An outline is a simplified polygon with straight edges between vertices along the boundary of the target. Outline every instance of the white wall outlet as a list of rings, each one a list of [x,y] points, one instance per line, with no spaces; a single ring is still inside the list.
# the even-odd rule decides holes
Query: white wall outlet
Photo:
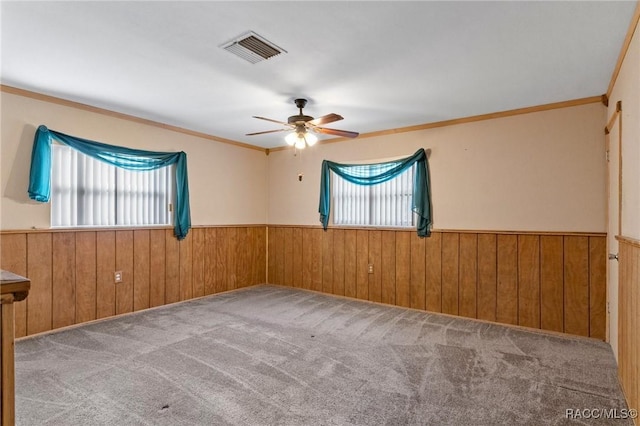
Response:
[[[115,271],[114,273],[114,277],[115,283],[121,283],[123,280],[123,276],[122,271]]]
[[[373,274],[374,272],[374,265],[372,264],[368,264],[368,272],[369,274]]]

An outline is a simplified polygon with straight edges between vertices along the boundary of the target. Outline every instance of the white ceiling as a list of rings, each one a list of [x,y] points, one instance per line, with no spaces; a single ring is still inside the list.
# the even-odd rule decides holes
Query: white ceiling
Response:
[[[1,83],[266,148],[284,146],[283,133],[246,137],[245,133],[276,129],[279,125],[251,118],[254,114],[284,121],[297,112],[292,100],[301,96],[310,99],[304,113],[317,117],[334,111],[346,119],[325,126],[364,133],[605,94],[636,5],[635,1],[549,2],[365,2],[361,1],[217,2],[1,2]],[[220,48],[220,45],[251,29],[288,52],[253,65]]]

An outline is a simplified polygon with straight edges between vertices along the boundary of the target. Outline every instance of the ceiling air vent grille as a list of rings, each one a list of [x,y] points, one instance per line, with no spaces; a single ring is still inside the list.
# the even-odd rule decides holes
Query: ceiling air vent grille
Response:
[[[284,50],[256,34],[252,32],[248,32],[221,46],[224,49],[232,53],[249,62],[254,64],[261,61],[269,59],[282,53],[287,53]]]

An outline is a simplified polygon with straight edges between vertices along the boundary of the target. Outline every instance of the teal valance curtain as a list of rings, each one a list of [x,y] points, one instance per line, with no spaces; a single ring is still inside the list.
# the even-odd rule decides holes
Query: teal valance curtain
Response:
[[[28,192],[31,199],[41,202],[49,202],[51,190],[51,145],[53,140],[69,146],[91,157],[121,168],[138,171],[148,171],[175,164],[176,184],[175,234],[178,239],[185,238],[191,226],[186,153],[182,152],[158,152],[125,148],[71,136],[51,130],[42,124],[36,131],[32,153]]]
[[[319,207],[320,219],[324,229],[327,229],[329,219],[331,194],[330,185],[330,172],[332,171],[344,179],[355,184],[368,186],[383,183],[396,177],[415,164],[416,168],[414,176],[414,190],[412,208],[418,215],[417,232],[420,237],[430,236],[431,214],[431,202],[427,156],[425,150],[421,148],[412,156],[402,159],[374,164],[342,164],[324,160],[322,164]]]

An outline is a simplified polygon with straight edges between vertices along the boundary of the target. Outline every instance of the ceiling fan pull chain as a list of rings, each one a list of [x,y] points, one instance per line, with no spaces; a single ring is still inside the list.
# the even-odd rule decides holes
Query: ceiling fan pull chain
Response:
[[[297,175],[298,181],[302,182],[304,174],[301,170],[302,152],[302,150],[294,146],[294,157],[298,157],[299,165],[299,171]]]

